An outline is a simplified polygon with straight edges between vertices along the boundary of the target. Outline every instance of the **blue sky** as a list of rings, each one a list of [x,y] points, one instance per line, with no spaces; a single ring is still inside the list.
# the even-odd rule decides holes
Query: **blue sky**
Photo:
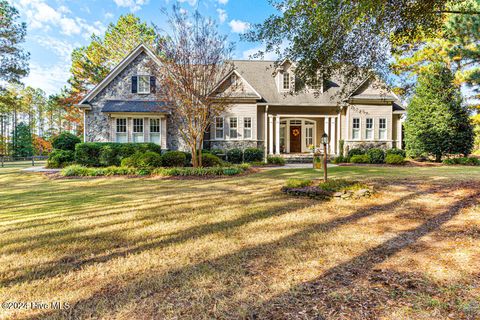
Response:
[[[74,48],[88,44],[92,33],[102,35],[109,23],[116,22],[120,15],[132,12],[139,16],[143,21],[164,27],[164,18],[160,12],[161,8],[170,8],[173,0],[9,0],[20,11],[21,19],[27,23],[27,36],[25,47],[31,54],[30,65],[30,75],[24,79],[24,84],[43,89],[49,94],[57,93],[65,84],[69,77],[70,59],[71,52]],[[276,10],[265,0],[182,0],[180,5],[187,10],[193,10],[198,9],[203,15],[211,17],[218,21],[221,31],[229,36],[230,40],[236,44],[235,58],[246,58],[257,51],[261,44],[249,43],[240,41],[239,35],[247,30],[251,24],[261,22]]]

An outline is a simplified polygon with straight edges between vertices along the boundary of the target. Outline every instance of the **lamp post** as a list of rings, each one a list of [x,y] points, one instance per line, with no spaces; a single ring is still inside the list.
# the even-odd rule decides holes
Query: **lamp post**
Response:
[[[326,183],[327,179],[327,152],[328,136],[325,132],[321,137],[321,141],[324,147],[324,157],[323,161],[324,173],[324,180]]]

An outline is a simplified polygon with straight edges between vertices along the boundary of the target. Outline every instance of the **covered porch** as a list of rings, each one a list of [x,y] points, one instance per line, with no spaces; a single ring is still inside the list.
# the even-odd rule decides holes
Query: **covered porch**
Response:
[[[332,155],[338,155],[339,151],[339,142],[341,134],[340,114],[334,115],[325,115],[305,114],[301,115],[287,114],[267,114],[268,119],[265,127],[267,128],[266,137],[266,147],[268,154],[273,155],[311,153],[311,146],[319,148],[323,151],[323,146],[321,146],[321,136],[326,132],[330,140],[327,146],[327,154]]]

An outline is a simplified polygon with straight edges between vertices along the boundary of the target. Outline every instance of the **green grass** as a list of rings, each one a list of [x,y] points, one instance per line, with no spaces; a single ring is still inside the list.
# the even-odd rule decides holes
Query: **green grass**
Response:
[[[169,180],[154,178],[51,179],[43,175],[21,172],[28,164],[0,168],[0,301],[62,301],[71,304],[70,310],[0,310],[0,318],[10,319],[119,318],[237,319],[246,317],[269,318],[312,318],[317,314],[330,318],[435,319],[480,317],[480,310],[474,302],[479,300],[478,258],[480,254],[479,167],[336,167],[329,169],[329,177],[354,180],[374,185],[377,192],[371,198],[352,201],[320,201],[290,197],[279,192],[288,179],[322,179],[322,172],[311,169],[274,169],[239,177],[208,180]]]

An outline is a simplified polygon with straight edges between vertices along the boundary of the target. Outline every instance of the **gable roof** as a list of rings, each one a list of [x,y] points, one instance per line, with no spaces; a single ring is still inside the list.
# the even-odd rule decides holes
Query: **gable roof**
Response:
[[[219,87],[220,88],[233,74],[234,74],[243,81],[244,84],[249,88],[251,92],[250,93],[246,92],[240,92],[236,94],[235,93],[232,95],[236,98],[253,98],[258,100],[262,99],[262,97],[257,91],[237,70],[233,69],[224,77],[219,82],[214,88],[212,91],[213,95]]]
[[[116,76],[122,72],[129,64],[143,52],[147,54],[157,65],[162,66],[161,62],[151,50],[143,44],[140,44],[111,71],[104,79],[91,90],[88,93],[80,102],[79,105],[87,103],[97,96],[110,82],[114,80]]]

